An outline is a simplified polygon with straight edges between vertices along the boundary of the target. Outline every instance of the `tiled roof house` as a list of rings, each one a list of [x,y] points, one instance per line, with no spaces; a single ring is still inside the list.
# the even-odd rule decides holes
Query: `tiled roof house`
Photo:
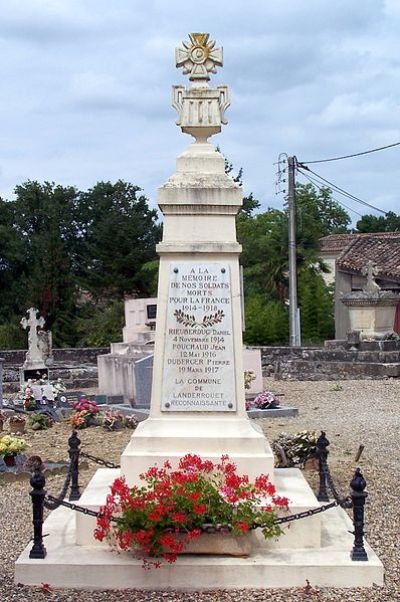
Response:
[[[361,289],[364,285],[365,279],[361,271],[368,261],[372,261],[376,265],[378,272],[376,279],[377,283],[384,289],[400,291],[400,232],[390,232],[386,233],[356,234],[335,234],[320,239],[320,257],[327,265],[331,271],[327,279],[328,283],[335,282],[335,321],[336,339],[345,339],[349,326],[348,309],[341,301],[342,294]]]

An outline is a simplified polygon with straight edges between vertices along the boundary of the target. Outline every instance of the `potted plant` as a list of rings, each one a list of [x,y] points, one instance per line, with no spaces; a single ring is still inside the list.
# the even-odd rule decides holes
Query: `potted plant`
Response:
[[[100,423],[98,416],[100,410],[96,402],[87,400],[85,397],[80,400],[73,405],[74,413],[71,417],[71,423],[72,427],[80,429],[87,428],[90,426],[98,426]]]
[[[259,475],[252,484],[247,476],[237,474],[236,467],[225,454],[218,463],[189,454],[181,459],[177,469],[173,469],[167,460],[161,468],[154,466],[141,476],[142,485],[129,488],[123,477],[116,479],[113,484],[105,506],[101,508],[101,515],[98,519],[94,537],[101,541],[106,537],[113,539],[121,550],[131,550],[144,558],[145,567],[159,566],[162,559],[172,564],[179,554],[187,552],[204,553],[230,553],[227,549],[215,549],[215,532],[222,536],[219,540],[248,536],[253,528],[260,527],[265,538],[276,537],[283,533],[276,521],[278,512],[288,507],[288,499],[277,496],[273,485],[266,475]],[[197,538],[209,536],[204,531],[211,531],[211,546],[190,547]],[[155,557],[160,560],[148,560]],[[243,556],[243,546],[240,552]]]
[[[108,430],[112,431],[119,430],[123,429],[125,425],[124,424],[124,416],[120,412],[109,410],[103,414],[102,419],[102,426]]]
[[[47,414],[43,413],[34,413],[28,417],[28,423],[30,427],[34,430],[45,430],[53,426],[53,421],[51,417]]]
[[[0,456],[2,456],[7,466],[15,466],[15,456],[19,454],[26,449],[27,445],[24,439],[22,439],[9,435],[7,435],[0,438]]]
[[[11,434],[23,434],[25,431],[25,425],[26,421],[24,417],[18,414],[16,414],[9,417],[8,426]]]
[[[124,425],[125,427],[130,429],[135,430],[138,425],[138,421],[135,415],[133,414],[132,414],[124,417]]]

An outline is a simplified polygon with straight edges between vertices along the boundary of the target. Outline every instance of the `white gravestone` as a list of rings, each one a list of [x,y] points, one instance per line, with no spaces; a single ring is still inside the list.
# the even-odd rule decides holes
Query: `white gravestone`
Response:
[[[52,385],[47,384],[47,385],[32,384],[31,386],[33,397],[34,395],[35,400],[40,401],[42,401],[43,397],[50,401],[54,401],[54,393]]]
[[[24,329],[29,328],[28,335],[28,351],[26,355],[26,359],[24,364],[24,368],[32,368],[44,366],[44,360],[41,348],[40,347],[40,342],[38,334],[38,327],[43,328],[45,322],[43,317],[37,318],[38,309],[30,308],[27,311],[29,318],[21,318],[21,324]]]

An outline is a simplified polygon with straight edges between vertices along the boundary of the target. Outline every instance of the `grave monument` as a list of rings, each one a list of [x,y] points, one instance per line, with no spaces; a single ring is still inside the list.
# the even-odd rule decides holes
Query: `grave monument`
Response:
[[[143,390],[140,370],[144,360],[152,362],[153,346],[155,334],[157,299],[153,298],[136,298],[125,300],[124,306],[125,314],[125,325],[123,329],[123,342],[111,343],[110,353],[97,357],[98,369],[99,393],[110,397],[123,396],[124,402],[149,406],[150,396],[143,405]],[[144,386],[146,390],[151,389],[151,379],[148,387]]]
[[[192,87],[173,86],[173,105],[178,111],[177,125],[196,140],[177,160],[177,170],[159,190],[159,204],[164,216],[163,240],[157,247],[160,263],[152,393],[149,418],[139,424],[121,458],[121,469],[98,469],[79,501],[79,505],[89,510],[98,510],[105,502],[111,484],[121,473],[130,485],[138,483],[140,474],[156,463],[160,466],[167,460],[176,465],[180,457],[190,452],[214,460],[226,453],[251,480],[262,473],[271,475],[279,494],[290,499],[290,513],[319,508],[319,503],[299,469],[275,469],[271,447],[261,431],[245,414],[239,268],[238,259],[241,248],[236,240],[235,217],[242,204],[242,189],[224,172],[224,157],[207,141],[226,121],[224,113],[229,105],[228,86],[208,87],[210,76],[222,62],[222,50],[204,34],[194,33],[176,52],[176,63],[189,77]],[[60,507],[51,514],[45,524],[47,557],[43,559],[29,559],[29,545],[16,563],[16,581],[29,584],[51,583],[53,587],[166,589],[253,588],[303,586],[307,577],[315,585],[356,586],[382,582],[382,564],[367,545],[369,560],[361,564],[350,560],[353,536],[347,532],[353,527],[345,512],[337,508],[294,522],[278,541],[265,541],[256,530],[252,532],[253,550],[249,558],[218,556],[183,556],[172,566],[164,565],[155,572],[142,570],[142,561],[126,553],[112,554],[107,542],[97,542],[93,537],[95,518]],[[223,534],[218,532],[215,536],[216,555]]]
[[[368,261],[362,269],[362,273],[366,278],[366,283],[362,290],[343,294],[341,300],[349,308],[350,330],[351,333],[358,333],[361,340],[372,341],[391,338],[398,339],[393,329],[394,325],[396,309],[400,299],[400,294],[390,291],[381,290],[380,286],[376,283],[375,278],[378,274],[378,270],[372,261]]]
[[[48,368],[47,364],[51,363],[52,358],[51,339],[51,333],[43,330],[45,323],[43,316],[37,318],[38,310],[32,307],[27,310],[28,318],[23,317],[20,322],[23,328],[28,330],[28,349],[25,361],[23,365],[20,369],[20,380],[21,386],[30,379],[48,378]]]

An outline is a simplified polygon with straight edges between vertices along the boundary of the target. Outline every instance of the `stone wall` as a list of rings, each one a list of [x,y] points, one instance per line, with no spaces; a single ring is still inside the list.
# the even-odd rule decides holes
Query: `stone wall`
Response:
[[[400,378],[400,341],[364,341],[356,348],[345,341],[327,341],[324,347],[301,347],[297,348],[283,347],[261,347],[262,366],[264,376],[272,376],[278,380],[327,380]]]
[[[55,362],[81,364],[92,364],[97,365],[97,356],[104,354],[109,353],[110,349],[109,347],[104,347],[94,348],[89,347],[85,348],[63,348],[61,349],[53,348],[53,356]],[[27,350],[0,350],[0,357],[4,359],[4,364],[13,365],[21,365],[24,363]]]

